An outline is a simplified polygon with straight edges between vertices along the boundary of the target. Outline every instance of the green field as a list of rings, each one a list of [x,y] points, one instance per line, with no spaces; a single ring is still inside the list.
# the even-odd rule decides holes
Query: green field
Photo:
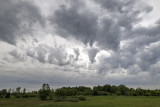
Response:
[[[50,100],[46,101],[42,101],[37,98],[18,98],[4,99],[0,99],[0,107],[160,107],[160,97],[154,97],[136,96],[87,96],[87,100],[86,101],[72,102],[55,102]]]

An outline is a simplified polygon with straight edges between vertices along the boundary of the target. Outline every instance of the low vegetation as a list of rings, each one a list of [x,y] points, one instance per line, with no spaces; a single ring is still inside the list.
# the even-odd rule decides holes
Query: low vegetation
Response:
[[[159,107],[160,103],[160,97],[154,96],[85,96],[87,100],[86,101],[82,101],[74,102],[74,100],[72,101],[55,101],[55,95],[53,99],[54,100],[41,100],[37,97],[21,98],[16,98],[12,97],[9,99],[5,99],[7,98],[0,99],[0,107]],[[69,99],[70,98],[66,98],[66,100],[69,100]]]
[[[73,97],[78,96],[82,96],[78,98],[81,100],[83,100],[83,97],[86,96],[114,96],[116,95],[121,96],[119,95],[128,96],[160,96],[160,90],[158,89],[153,90],[137,88],[138,89],[130,88],[129,88],[124,85],[114,86],[116,85],[111,85],[107,84],[102,86],[94,86],[93,88],[81,86],[75,87],[65,87],[59,88],[55,90],[51,89],[49,85],[47,84],[43,84],[41,89],[37,91],[28,92],[27,93],[25,87],[22,91],[21,88],[22,87],[17,87],[14,92],[13,88],[11,93],[11,89],[7,90],[8,89],[4,89],[0,90],[0,98],[10,98],[11,96],[17,98],[24,98],[35,97],[40,96],[38,97],[42,100],[53,100],[53,98],[54,96],[60,99],[65,98],[68,96],[72,96]]]
[[[145,100],[143,101],[150,99],[154,98],[158,100],[159,102],[160,98],[160,90],[158,89],[153,90],[137,88],[138,89],[130,88],[129,88],[124,85],[114,86],[116,85],[111,85],[107,84],[102,86],[94,86],[93,88],[81,86],[73,87],[64,87],[56,89],[55,90],[50,88],[51,87],[47,84],[43,84],[41,89],[37,90],[39,91],[26,92],[26,89],[21,89],[21,87],[17,87],[15,90],[15,91],[12,89],[8,89],[10,90],[4,89],[0,90],[0,105],[10,104],[9,102],[12,101],[21,101],[22,99],[25,101],[30,101],[33,103],[31,100],[31,99],[43,104],[47,103],[47,104],[51,105],[58,104],[64,103],[61,105],[65,105],[65,103],[73,103],[73,104],[77,102],[80,104],[82,104],[80,102],[87,104],[91,101],[94,105],[96,102],[98,106],[99,102],[98,103],[99,98],[105,98],[101,100],[104,100],[106,103],[109,97],[110,99],[111,97],[110,102],[110,103],[114,103],[114,101],[111,101],[111,99],[113,100],[117,100],[117,103],[119,98],[125,98],[123,99],[133,98],[133,101],[136,100],[135,103],[139,98],[143,98],[139,100]],[[124,104],[127,102],[123,102]],[[39,101],[44,100],[41,102]],[[8,103],[4,103],[7,102],[8,100]],[[37,99],[38,97],[39,99],[39,100]],[[43,106],[46,107],[48,106]]]

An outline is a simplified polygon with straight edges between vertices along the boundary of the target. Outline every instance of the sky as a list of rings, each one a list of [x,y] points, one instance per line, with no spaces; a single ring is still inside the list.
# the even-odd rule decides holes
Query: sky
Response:
[[[87,86],[91,87],[97,85],[103,85],[107,84],[116,85],[123,84],[129,87],[133,87],[134,88],[139,87],[153,89],[160,88],[160,15],[159,10],[160,0],[81,0],[0,0],[0,89],[22,87],[27,88],[27,90],[39,90],[43,83],[48,83],[52,88],[56,88],[64,86]]]

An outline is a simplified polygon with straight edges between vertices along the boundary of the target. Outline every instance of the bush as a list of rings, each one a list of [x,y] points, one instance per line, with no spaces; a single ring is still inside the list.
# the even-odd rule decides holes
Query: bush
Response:
[[[30,94],[23,94],[22,97],[24,98],[35,97],[39,96],[36,94],[32,94],[28,93]]]
[[[39,98],[42,100],[46,100],[48,95],[45,90],[40,90],[39,93]]]
[[[35,94],[30,94],[29,97],[37,97],[39,95]]]
[[[118,96],[116,94],[112,94],[112,96]]]
[[[98,91],[98,94],[101,95],[112,95],[108,92],[102,91]]]
[[[147,92],[145,96],[151,96],[151,93],[149,92]]]
[[[15,97],[16,98],[20,98],[21,97],[20,94],[16,94]]]
[[[3,98],[2,94],[1,96],[0,94],[0,98]]]
[[[120,93],[122,92],[118,91],[116,93],[118,96],[122,94]]]
[[[23,94],[22,97],[24,98],[28,98],[31,97],[27,94]]]
[[[65,100],[65,98],[63,97],[60,96],[56,97],[55,101],[58,102],[64,102]]]
[[[49,96],[49,100],[53,100],[53,95],[52,92]]]
[[[5,97],[6,98],[10,98],[10,93],[7,93]]]
[[[78,102],[80,100],[77,98],[71,98],[67,101],[72,102]]]
[[[78,97],[80,101],[86,101],[86,97],[84,96],[80,96]]]
[[[78,102],[79,100],[79,98],[75,97],[69,97],[57,96],[55,100],[57,102]]]

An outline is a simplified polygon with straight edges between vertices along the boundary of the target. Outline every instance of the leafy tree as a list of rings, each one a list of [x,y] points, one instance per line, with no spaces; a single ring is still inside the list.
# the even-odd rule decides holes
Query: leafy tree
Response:
[[[43,84],[42,87],[38,92],[39,96],[41,100],[46,100],[48,96],[49,96],[51,92],[50,88],[48,84]]]
[[[0,98],[3,98],[3,95],[1,89],[0,92]]]
[[[16,93],[20,93],[20,91],[21,87],[17,87],[16,89]]]
[[[16,98],[20,98],[21,96],[21,92],[20,94],[21,87],[17,87],[15,93],[14,94]]]
[[[7,93],[7,89],[2,89],[2,98],[5,97],[6,97]]]
[[[9,89],[5,97],[6,98],[10,98],[11,94],[11,89]]]
[[[64,97],[67,96],[67,92],[65,88],[60,88],[56,90],[55,93],[56,96],[60,96]]]
[[[99,91],[97,87],[95,85],[93,88],[93,95],[99,95],[98,92]]]
[[[24,87],[23,92],[24,95],[26,93],[26,89]]]
[[[129,88],[124,85],[120,85],[119,84],[118,89],[121,93],[121,95],[128,95]]]

